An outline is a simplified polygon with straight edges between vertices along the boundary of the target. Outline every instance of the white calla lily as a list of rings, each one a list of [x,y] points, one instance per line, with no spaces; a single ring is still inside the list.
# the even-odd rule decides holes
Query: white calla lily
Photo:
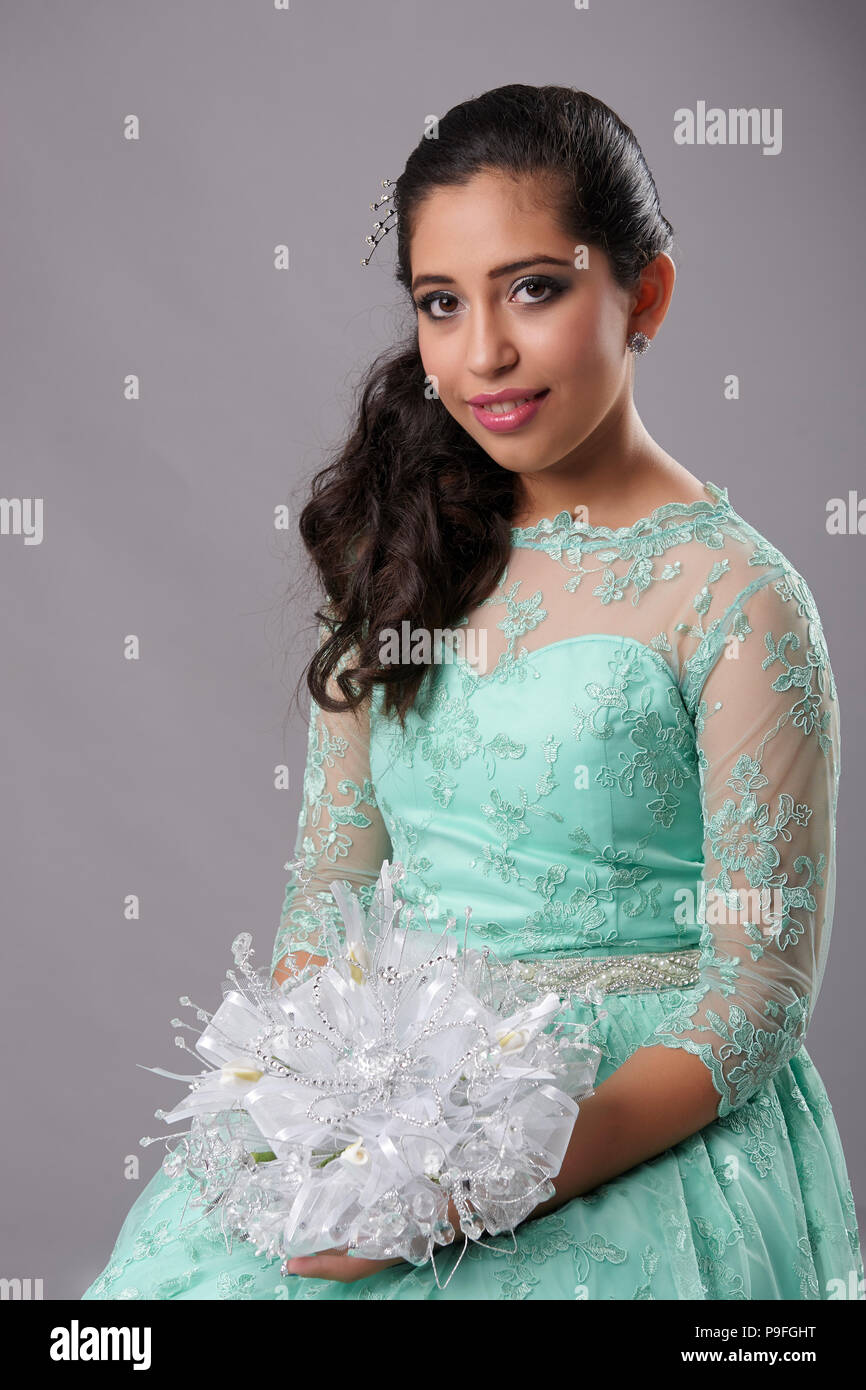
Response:
[[[232,1062],[226,1063],[221,1067],[220,1085],[248,1085],[257,1081],[264,1075],[263,1070],[246,1060],[239,1060]]]
[[[497,1030],[496,1036],[499,1046],[504,1052],[513,1053],[521,1051],[527,1044],[531,1036],[530,1030],[523,1028],[504,1030]]]
[[[363,1139],[359,1138],[341,1152],[339,1156],[341,1160],[347,1163],[355,1165],[362,1165],[369,1162],[369,1153],[363,1146]]]
[[[369,951],[361,939],[349,943],[347,950],[347,955],[351,963],[349,972],[354,983],[363,984],[366,978],[366,974],[369,969],[370,961]]]

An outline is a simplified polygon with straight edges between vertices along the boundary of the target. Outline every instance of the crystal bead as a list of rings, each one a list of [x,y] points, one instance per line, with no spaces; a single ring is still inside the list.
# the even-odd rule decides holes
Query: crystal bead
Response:
[[[407,1223],[404,1214],[398,1210],[392,1210],[385,1213],[382,1218],[382,1224],[387,1235],[393,1237],[401,1235],[406,1228]]]
[[[419,1191],[414,1194],[411,1203],[412,1214],[421,1220],[427,1220],[433,1215],[436,1205],[435,1200],[431,1192],[424,1191]]]
[[[473,1139],[464,1145],[460,1153],[461,1162],[471,1170],[484,1167],[490,1160],[490,1149],[479,1139]]]
[[[484,1224],[481,1218],[475,1213],[470,1213],[466,1216],[461,1218],[461,1230],[471,1238],[476,1239],[484,1232]]]
[[[629,956],[569,957],[548,960],[515,958],[505,963],[505,970],[511,979],[532,985],[539,993],[558,992],[562,997],[587,985],[603,994],[620,992],[625,993],[653,992],[673,988],[683,988],[698,982],[700,948],[660,953],[644,953]]]

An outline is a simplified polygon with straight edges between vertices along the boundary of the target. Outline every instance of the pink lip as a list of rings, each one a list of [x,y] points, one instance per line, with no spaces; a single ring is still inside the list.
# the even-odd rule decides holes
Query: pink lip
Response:
[[[539,389],[535,388],[512,387],[503,388],[495,392],[485,393],[480,393],[468,400],[469,404],[483,405],[490,403],[539,395]]]
[[[476,419],[487,428],[495,432],[508,432],[521,426],[534,417],[549,393],[549,388],[545,388],[540,394],[523,388],[510,387],[493,393],[481,393],[468,401]],[[522,396],[535,396],[507,413],[494,413],[484,408],[486,403],[518,399]]]

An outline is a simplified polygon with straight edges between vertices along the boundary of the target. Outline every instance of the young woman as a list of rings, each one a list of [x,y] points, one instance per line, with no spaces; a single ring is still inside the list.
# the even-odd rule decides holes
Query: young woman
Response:
[[[354,427],[338,458],[316,478],[300,531],[326,593],[319,648],[306,672],[313,703],[296,853],[306,861],[304,886],[293,873],[273,954],[275,978],[286,977],[285,955],[316,960],[333,880],[345,881],[368,904],[384,858],[406,866],[399,893],[438,928],[472,908],[468,945],[491,948],[521,978],[560,992],[563,1018],[592,1024],[603,1057],[594,1094],[582,1103],[555,1191],[509,1236],[470,1244],[442,1289],[464,1246],[460,1233],[431,1266],[357,1259],[338,1249],[291,1261],[289,1277],[243,1242],[231,1249],[189,1203],[191,1180],[158,1172],[130,1210],[108,1265],[84,1298],[828,1299],[864,1276],[853,1199],[831,1103],[803,1043],[827,959],[834,899],[840,713],[816,603],[801,573],[734,508],[725,488],[685,469],[648,435],[633,404],[634,360],[658,335],[673,293],[672,230],[633,132],[602,102],[578,90],[510,85],[455,106],[415,148],[393,190],[397,275],[418,316],[412,340],[370,367]],[[604,991],[603,1006],[569,999],[588,980]],[[382,646],[388,632],[411,636],[396,661]]]

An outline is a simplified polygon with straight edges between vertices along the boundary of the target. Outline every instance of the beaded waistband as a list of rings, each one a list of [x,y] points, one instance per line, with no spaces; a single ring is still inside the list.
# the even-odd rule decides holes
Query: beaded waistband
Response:
[[[567,993],[589,985],[603,993],[656,991],[696,984],[699,978],[698,962],[701,954],[700,947],[657,954],[643,953],[629,956],[573,957],[549,960],[516,958],[505,963],[505,970],[516,980],[529,983],[540,990]]]

